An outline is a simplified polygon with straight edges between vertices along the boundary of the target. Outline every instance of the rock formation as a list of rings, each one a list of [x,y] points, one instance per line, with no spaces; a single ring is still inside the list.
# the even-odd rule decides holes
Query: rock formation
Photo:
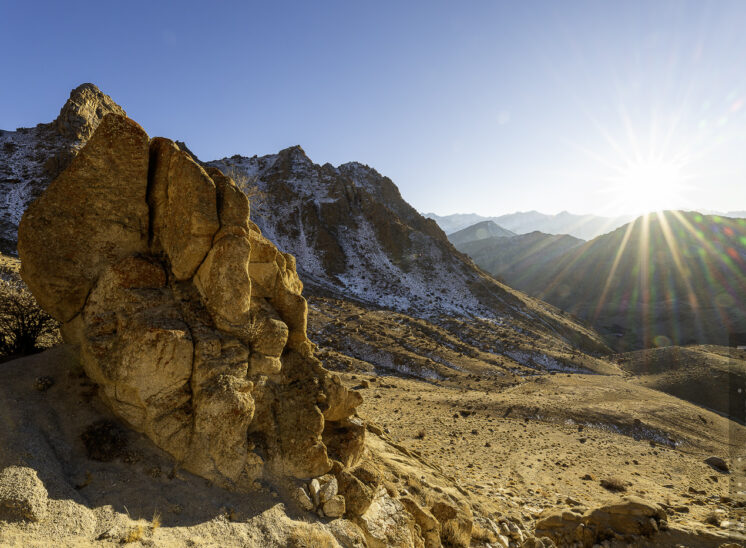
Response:
[[[365,427],[353,416],[361,396],[344,388],[313,356],[313,346],[306,337],[306,303],[292,256],[280,252],[249,219],[249,201],[243,193],[216,168],[204,169],[174,143],[164,138],[150,139],[141,127],[121,114],[108,114],[73,161],[28,208],[20,223],[18,246],[24,279],[42,307],[61,322],[65,340],[77,346],[84,370],[99,387],[100,396],[113,412],[174,457],[182,467],[230,489],[251,490],[259,481],[274,478],[312,478],[329,472],[333,459],[352,467],[361,454]],[[79,127],[77,116],[69,115],[61,122],[68,131]]]

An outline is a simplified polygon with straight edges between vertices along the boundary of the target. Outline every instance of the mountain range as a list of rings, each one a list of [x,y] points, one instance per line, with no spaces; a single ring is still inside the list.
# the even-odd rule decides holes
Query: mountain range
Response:
[[[429,218],[433,218],[446,233],[450,234],[480,222],[490,220],[502,228],[518,234],[522,234],[537,231],[549,234],[567,234],[581,239],[588,240],[612,230],[628,222],[634,218],[630,215],[607,217],[595,215],[578,215],[564,211],[555,215],[550,215],[534,211],[519,212],[493,217],[485,217],[474,214],[456,214],[441,216],[431,213],[425,214]]]
[[[643,216],[611,232],[584,243],[567,236],[550,236],[537,233],[509,238],[489,238],[460,244],[458,248],[472,257],[478,265],[510,285],[553,304],[593,324],[620,350],[684,344],[728,344],[729,333],[746,332],[746,220],[688,212],[671,211]]]
[[[493,217],[486,217],[475,214],[453,214],[441,216],[433,213],[426,213],[425,216],[434,220],[448,235],[478,223],[490,220],[501,227],[518,234],[522,234],[537,231],[549,234],[566,234],[585,240],[589,240],[613,230],[635,219],[636,215],[623,215],[612,217],[601,216],[592,214],[578,215],[564,211],[555,215],[550,215],[534,211],[519,212]],[[702,214],[735,218],[746,218],[746,211],[717,212],[701,210]]]
[[[455,247],[463,243],[495,237],[511,237],[517,235],[513,232],[502,228],[492,221],[483,221],[448,235],[449,240]]]

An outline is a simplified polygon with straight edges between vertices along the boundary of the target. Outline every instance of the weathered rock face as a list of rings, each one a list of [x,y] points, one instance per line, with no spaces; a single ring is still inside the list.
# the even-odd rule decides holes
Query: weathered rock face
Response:
[[[25,209],[71,161],[94,132],[106,114],[113,113],[125,116],[124,110],[93,84],[85,83],[72,90],[57,119],[49,123],[43,123],[31,128],[19,128],[14,131],[0,131],[0,252],[16,255],[16,249],[18,224]]]
[[[329,472],[333,458],[351,467],[361,455],[365,428],[353,415],[361,397],[349,391],[312,356],[313,346],[306,337],[306,304],[293,257],[278,251],[249,220],[249,201],[230,179],[214,168],[204,169],[174,143],[161,137],[151,140],[137,124],[123,116],[110,113],[104,119],[83,150],[24,214],[18,233],[23,277],[40,304],[62,324],[65,341],[77,345],[85,372],[99,385],[101,397],[115,413],[172,455],[184,468],[232,489],[250,490],[258,479],[270,477],[310,478]]]

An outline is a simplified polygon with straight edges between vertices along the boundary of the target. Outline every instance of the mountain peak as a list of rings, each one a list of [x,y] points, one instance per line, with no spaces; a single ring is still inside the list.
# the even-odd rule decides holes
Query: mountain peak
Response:
[[[66,138],[74,140],[87,140],[93,133],[104,116],[109,113],[113,113],[126,116],[126,112],[109,96],[105,94],[95,85],[91,83],[83,83],[71,91],[70,96],[62,108],[59,115],[54,124],[59,134]]]

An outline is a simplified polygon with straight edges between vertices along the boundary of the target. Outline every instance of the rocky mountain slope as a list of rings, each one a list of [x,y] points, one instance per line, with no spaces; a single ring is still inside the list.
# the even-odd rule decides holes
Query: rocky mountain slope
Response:
[[[490,220],[503,228],[518,234],[523,234],[537,231],[549,234],[568,234],[580,239],[588,240],[611,231],[620,226],[632,220],[632,216],[607,217],[595,215],[577,215],[564,211],[555,215],[544,214],[537,211],[528,211],[509,214],[493,217],[484,217],[473,214],[457,214],[442,216],[438,216],[434,214],[426,214],[426,216],[433,219],[448,233],[457,231],[479,222]]]
[[[450,242],[458,248],[459,244],[495,237],[508,237],[517,235],[513,232],[503,228],[492,221],[483,221],[447,235]]]
[[[433,220],[426,219],[403,200],[393,182],[370,167],[355,162],[338,166],[314,164],[300,147],[292,147],[274,155],[259,157],[235,156],[208,163],[255,187],[260,197],[252,201],[252,217],[265,235],[296,257],[298,270],[310,295],[337,297],[434,321],[448,317],[481,318],[519,333],[528,353],[561,351],[577,344],[591,350],[602,350],[598,336],[556,310],[513,290],[484,273],[454,248]]]
[[[454,317],[476,318],[512,331],[516,335],[515,348],[521,350],[522,362],[535,358],[540,362],[559,358],[578,345],[593,351],[602,351],[605,347],[596,333],[573,321],[554,308],[503,285],[481,271],[465,256],[456,251],[434,222],[423,217],[403,200],[393,181],[362,164],[352,163],[336,166],[314,164],[300,147],[291,147],[276,154],[262,157],[233,157],[206,163],[230,173],[246,189],[259,192],[252,197],[252,218],[261,231],[282,250],[295,255],[298,272],[310,295],[339,297],[375,307],[405,312],[415,317],[436,322]],[[90,136],[105,112],[124,112],[93,85],[86,84],[73,91],[54,127],[63,125],[62,120],[75,119],[78,137],[73,152]],[[8,247],[15,249],[15,217],[7,210],[0,213],[9,228],[5,234]],[[13,188],[35,188],[38,193],[49,183],[47,177],[31,182],[20,178]],[[41,152],[38,157],[22,159],[23,169],[35,169],[47,160]],[[179,147],[188,152],[187,146],[180,142]]]
[[[746,220],[673,211],[645,216],[608,234],[571,249],[545,268],[526,273],[515,285],[592,323],[608,334],[619,348],[628,350],[673,344],[712,344],[727,345],[729,333],[746,332]]]
[[[553,235],[537,232],[517,235],[510,237],[496,237],[474,241],[469,241],[456,245],[457,249],[472,258],[477,265],[486,271],[504,281],[511,286],[519,288],[524,287],[524,278],[533,276],[552,267],[552,263],[563,254],[585,242],[570,235]]]
[[[15,255],[18,224],[27,205],[44,190],[51,180],[67,166],[94,132],[104,115],[108,113],[125,114],[124,110],[92,84],[83,84],[71,91],[69,99],[63,106],[58,117],[53,122],[40,124],[31,128],[19,128],[14,131],[0,130],[0,252]]]

